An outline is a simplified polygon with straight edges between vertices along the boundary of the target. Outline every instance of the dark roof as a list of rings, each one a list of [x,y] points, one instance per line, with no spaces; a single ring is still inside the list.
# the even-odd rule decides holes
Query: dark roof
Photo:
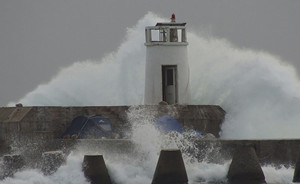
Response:
[[[173,22],[170,22],[166,23],[157,23],[156,26],[184,26],[187,24],[185,23],[179,23]]]

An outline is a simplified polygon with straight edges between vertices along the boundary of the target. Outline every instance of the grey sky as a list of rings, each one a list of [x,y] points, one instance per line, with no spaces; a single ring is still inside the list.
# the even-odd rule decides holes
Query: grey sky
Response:
[[[134,26],[139,19],[149,11],[168,17],[174,12],[179,20],[186,21],[190,30],[203,31],[214,36],[226,39],[238,46],[258,50],[264,50],[280,57],[284,60],[292,64],[300,71],[300,1],[296,0],[192,0],[188,1],[174,0],[84,0],[0,0],[0,106],[4,106],[10,101],[15,101],[34,89],[37,85],[49,81],[60,69],[77,61],[91,59],[101,59],[105,54],[116,50],[126,33],[126,28]]]

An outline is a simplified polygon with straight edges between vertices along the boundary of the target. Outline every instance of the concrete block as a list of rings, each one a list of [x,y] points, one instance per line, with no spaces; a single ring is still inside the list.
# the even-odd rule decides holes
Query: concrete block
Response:
[[[87,178],[90,180],[91,184],[111,184],[110,176],[109,176],[107,168],[102,155],[86,155],[84,156],[83,165],[83,170],[86,178]]]
[[[159,158],[153,178],[152,183],[153,184],[186,184],[188,183],[188,179],[185,167],[180,150],[174,149],[170,149],[166,150],[161,150]]]
[[[3,158],[3,164],[4,166],[3,170],[4,172],[2,178],[8,177],[12,177],[15,173],[23,168],[25,164],[25,162],[22,156],[20,155],[4,155]]]
[[[227,175],[228,181],[232,184],[241,184],[239,183],[248,184],[259,184],[266,183],[264,174],[261,168],[253,146],[249,145],[239,145],[241,146],[237,147],[233,156],[231,164]]]
[[[300,152],[299,152],[295,166],[294,174],[293,178],[293,182],[300,182]]]
[[[62,151],[50,151],[48,152],[44,152],[42,155],[42,169],[41,167],[42,172],[46,175],[50,175],[56,172],[59,167],[65,162],[65,157]]]

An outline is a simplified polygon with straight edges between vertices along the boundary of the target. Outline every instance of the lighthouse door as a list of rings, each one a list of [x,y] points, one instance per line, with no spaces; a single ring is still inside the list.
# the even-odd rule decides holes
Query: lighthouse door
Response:
[[[163,94],[162,95],[163,97],[163,101],[167,102],[169,104],[173,104],[177,103],[177,66],[173,65],[169,65],[167,66],[162,66],[162,90]]]

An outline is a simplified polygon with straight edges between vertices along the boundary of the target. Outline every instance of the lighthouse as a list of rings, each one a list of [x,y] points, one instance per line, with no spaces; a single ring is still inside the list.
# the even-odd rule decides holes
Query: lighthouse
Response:
[[[169,104],[188,104],[190,95],[189,86],[189,67],[187,53],[187,48],[188,44],[186,36],[186,23],[177,23],[175,19],[175,14],[173,14],[171,18],[171,22],[162,23],[158,23],[154,26],[149,26],[145,28],[145,35],[146,39],[145,43],[146,49],[146,57],[145,80],[145,89],[144,104],[149,105],[158,104],[163,101]]]

